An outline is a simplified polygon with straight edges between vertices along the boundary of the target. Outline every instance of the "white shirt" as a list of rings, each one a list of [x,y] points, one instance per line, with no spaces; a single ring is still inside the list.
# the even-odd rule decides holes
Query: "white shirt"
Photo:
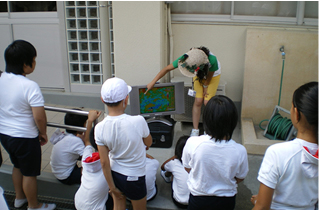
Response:
[[[172,173],[173,177],[172,188],[174,192],[173,195],[174,199],[180,203],[186,205],[188,205],[189,196],[190,192],[187,185],[187,182],[189,174],[188,173],[183,166],[181,162],[177,159],[173,159],[168,162],[164,165],[165,170]]]
[[[50,142],[54,145],[52,149],[50,161],[52,172],[58,180],[63,180],[69,177],[75,166],[79,157],[82,156],[85,147],[82,139],[72,134],[61,133],[60,129],[56,129],[56,130],[51,137]]]
[[[96,125],[95,130],[95,136],[96,144],[100,146],[106,145],[110,150],[109,154],[111,170],[127,176],[136,176],[140,177],[145,175],[145,171],[146,153],[145,146],[143,142],[143,138],[146,138],[150,133],[148,126],[145,120],[142,116],[132,116],[125,114],[117,116],[108,116],[102,121]]]
[[[106,209],[105,205],[108,198],[108,194],[109,188],[105,178],[101,167],[100,160],[91,163],[87,163],[83,162],[87,157],[91,156],[94,151],[93,146],[86,146],[83,153],[82,160],[82,164],[83,168],[80,187],[76,193],[74,198],[75,206],[77,210],[104,210]]]
[[[10,73],[3,72],[0,77],[0,133],[14,137],[34,138],[38,136],[39,132],[34,120],[32,111],[31,107],[39,107],[44,106],[44,100],[40,89],[37,83],[27,78],[22,75],[17,75]]]
[[[233,197],[237,192],[237,186],[235,177],[240,179],[244,179],[248,172],[248,165],[247,152],[244,146],[235,142],[233,140],[217,142],[208,135],[201,135],[203,136],[190,137],[187,141],[183,151],[182,159],[184,167],[191,168],[187,184],[190,191],[194,196],[220,196]]]
[[[268,148],[266,152],[258,174],[258,180],[265,185],[273,189],[275,189],[271,206],[271,209],[283,209],[288,210],[292,209],[297,210],[313,210],[316,202],[318,201],[318,159],[307,152],[302,146],[306,146],[313,155],[318,149],[318,145],[297,138],[297,139],[290,141],[273,145]]]
[[[151,199],[156,193],[156,186],[155,188],[156,180],[156,176],[157,170],[159,166],[159,162],[155,159],[146,158],[146,172],[145,179],[147,191],[147,200]]]

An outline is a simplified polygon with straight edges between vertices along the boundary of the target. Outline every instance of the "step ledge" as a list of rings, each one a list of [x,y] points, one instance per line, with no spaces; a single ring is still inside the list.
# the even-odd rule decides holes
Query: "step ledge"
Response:
[[[53,174],[49,172],[41,171],[41,172],[40,176],[37,176],[37,179],[43,181],[52,182],[50,183],[62,184],[63,186],[63,183],[62,183],[56,179],[56,178]],[[0,169],[0,172],[3,173],[8,174],[12,174],[12,172],[13,166],[11,165],[3,164]]]

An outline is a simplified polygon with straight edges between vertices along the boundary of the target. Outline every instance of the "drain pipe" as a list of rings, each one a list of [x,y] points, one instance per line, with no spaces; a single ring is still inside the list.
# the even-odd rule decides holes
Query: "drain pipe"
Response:
[[[171,12],[170,3],[167,3],[167,23],[169,39],[169,63],[170,65],[173,61],[173,37],[171,23]],[[169,83],[174,76],[173,75],[173,71],[170,71],[169,78],[168,77],[168,81]]]

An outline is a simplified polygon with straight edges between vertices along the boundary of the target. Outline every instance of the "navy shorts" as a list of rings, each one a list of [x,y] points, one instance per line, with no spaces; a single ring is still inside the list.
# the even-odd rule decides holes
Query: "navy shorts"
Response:
[[[0,133],[0,140],[3,146],[9,155],[11,161],[15,168],[19,168],[23,176],[36,176],[40,175],[41,165],[41,148],[39,140],[39,137],[33,138],[27,138],[13,137]]]
[[[77,166],[78,165],[75,165],[71,173],[67,179],[61,180],[57,179],[64,184],[69,185],[77,184],[81,184],[82,168]]]
[[[232,197],[228,197],[208,196],[194,196],[191,194],[190,193],[189,201],[188,210],[232,210],[235,208],[236,196],[236,195]]]
[[[147,192],[146,193],[146,189],[145,176],[140,177],[136,177],[137,179],[129,177],[116,172],[112,171],[112,175],[115,186],[129,199],[132,200],[139,200],[145,197]]]

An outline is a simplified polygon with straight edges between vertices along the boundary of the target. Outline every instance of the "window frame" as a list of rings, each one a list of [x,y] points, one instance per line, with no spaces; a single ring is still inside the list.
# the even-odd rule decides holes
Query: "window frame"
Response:
[[[34,12],[11,12],[11,7],[9,1],[5,1],[7,2],[7,7],[8,11],[6,12],[1,12],[0,14],[0,18],[17,19],[29,19],[36,18],[54,18],[54,19],[58,18],[58,11],[52,11]],[[56,2],[57,4],[58,6],[58,2]],[[44,21],[40,21],[38,22],[42,22]]]
[[[318,27],[318,19],[312,18],[304,18],[305,1],[298,1],[297,6],[296,17],[285,17],[263,16],[252,16],[238,15],[234,15],[234,10],[235,4],[233,0],[231,3],[231,15],[197,14],[171,14],[172,21],[173,23],[190,22],[200,22],[210,24],[211,22],[234,23],[245,23],[268,24],[292,25],[301,26],[305,26],[312,27],[310,26]]]

